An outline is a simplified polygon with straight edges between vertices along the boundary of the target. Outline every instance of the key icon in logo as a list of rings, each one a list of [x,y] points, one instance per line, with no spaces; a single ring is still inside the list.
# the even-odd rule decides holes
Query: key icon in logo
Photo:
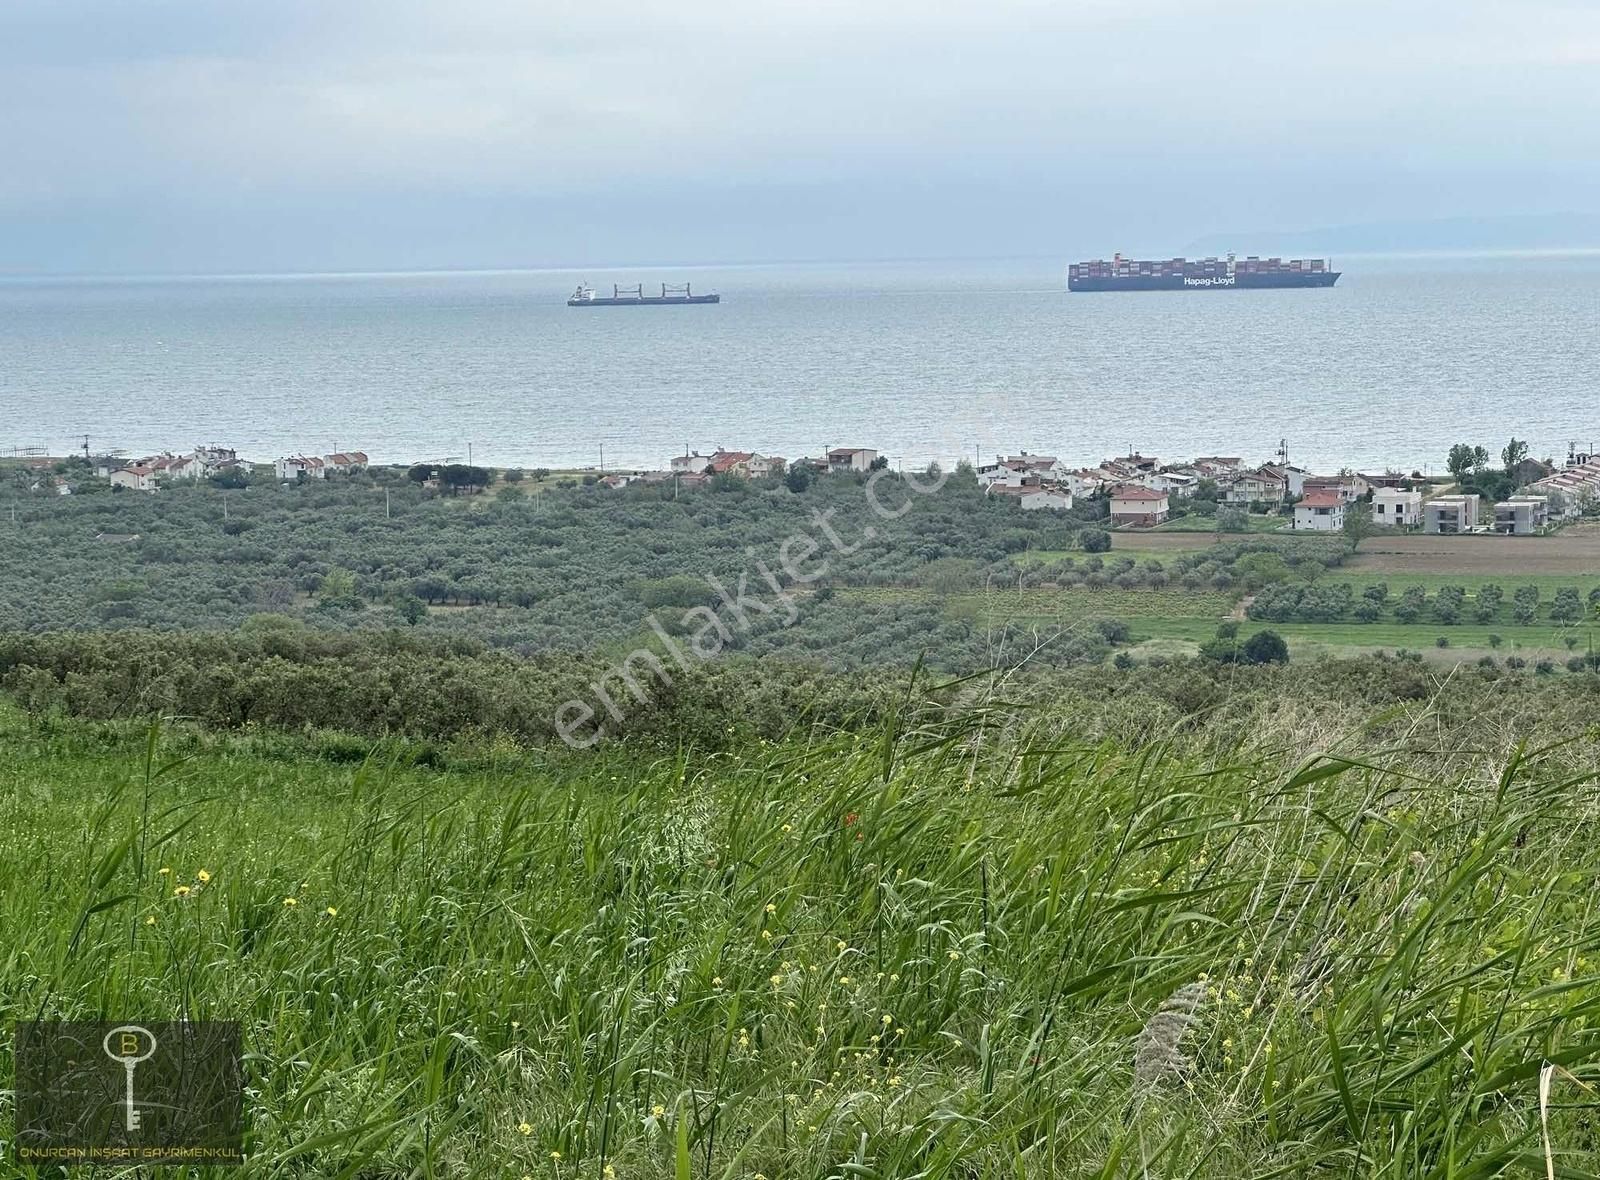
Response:
[[[110,1058],[123,1066],[126,1075],[125,1104],[125,1129],[132,1132],[139,1128],[140,1118],[134,1103],[134,1073],[139,1064],[153,1056],[157,1047],[157,1039],[147,1028],[135,1025],[124,1025],[112,1029],[103,1039],[103,1049]]]

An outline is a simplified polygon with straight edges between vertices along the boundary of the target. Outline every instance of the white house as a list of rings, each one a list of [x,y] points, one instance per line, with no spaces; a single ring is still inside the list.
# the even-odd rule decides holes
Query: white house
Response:
[[[275,464],[277,477],[280,481],[289,481],[301,479],[325,478],[327,473],[326,465],[322,459],[314,456],[297,455],[278,459]]]
[[[987,488],[988,494],[1008,497],[1016,500],[1022,509],[1026,511],[1045,509],[1066,510],[1073,506],[1072,493],[1062,486],[1035,481],[1025,485],[1013,486],[993,484]]]
[[[1308,475],[1304,470],[1289,464],[1269,464],[1262,467],[1262,472],[1273,472],[1282,478],[1288,495],[1295,497],[1303,495],[1305,491],[1305,481]]]
[[[1303,493],[1308,494],[1315,490],[1330,490],[1339,494],[1346,504],[1354,503],[1370,490],[1371,486],[1365,478],[1352,471],[1333,476],[1306,476],[1302,482]]]
[[[826,457],[830,471],[838,472],[842,471],[861,472],[869,471],[873,462],[879,457],[876,450],[865,448],[833,448],[828,451]]]
[[[111,472],[110,481],[114,488],[119,487],[137,491],[150,492],[156,490],[154,469],[141,465],[133,465]]]
[[[1169,499],[1167,493],[1137,484],[1121,484],[1111,489],[1110,494],[1111,505],[1110,518],[1113,525],[1128,525],[1146,527],[1158,524],[1167,518],[1169,511]]]
[[[1330,489],[1314,489],[1295,504],[1293,527],[1297,530],[1324,531],[1340,531],[1343,527],[1345,516],[1345,502],[1338,492]]]
[[[1192,494],[1198,481],[1197,476],[1175,472],[1157,472],[1144,473],[1132,480],[1158,491],[1166,492],[1173,496],[1184,497]]]
[[[1374,524],[1386,527],[1415,527],[1421,523],[1423,498],[1421,492],[1386,487],[1377,489],[1373,494],[1372,507],[1372,520]]]
[[[786,460],[781,456],[752,453],[747,461],[747,468],[751,478],[763,478],[774,475],[782,475],[786,468]]]
[[[1231,504],[1247,504],[1257,502],[1280,503],[1289,490],[1286,476],[1276,468],[1266,466],[1239,476],[1224,488],[1224,501]]]
[[[669,461],[670,472],[676,474],[702,473],[710,462],[710,457],[701,455],[697,450],[673,457]]]
[[[331,454],[323,457],[324,470],[328,472],[347,473],[363,470],[368,466],[368,458],[366,454],[360,451],[356,452]]]

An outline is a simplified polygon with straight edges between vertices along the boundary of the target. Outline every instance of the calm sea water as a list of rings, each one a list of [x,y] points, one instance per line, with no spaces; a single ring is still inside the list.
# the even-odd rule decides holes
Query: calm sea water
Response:
[[[1023,448],[1089,461],[1133,447],[1168,458],[1215,452],[1265,460],[1284,437],[1293,459],[1316,468],[1441,465],[1451,442],[1531,439],[1534,454],[1564,454],[1569,440],[1600,439],[1600,254],[1335,259],[1346,275],[1334,290],[1070,295],[1062,290],[1063,259],[490,273],[114,280],[0,280],[0,446],[119,446],[136,452],[222,442],[257,460],[292,451],[365,450],[378,462],[467,455],[491,464],[599,464],[657,467],[685,446],[813,455],[826,445],[870,445],[908,464]],[[595,284],[688,280],[725,298],[720,306],[568,310],[563,300],[581,278]]]

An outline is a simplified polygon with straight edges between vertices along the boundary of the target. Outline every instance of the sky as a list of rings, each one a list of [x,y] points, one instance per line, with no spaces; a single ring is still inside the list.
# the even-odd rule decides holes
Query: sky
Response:
[[[1600,1],[1506,0],[424,0],[3,0],[0,12],[0,272],[236,272],[499,267],[1171,252],[1210,234],[1397,221],[1600,212]]]

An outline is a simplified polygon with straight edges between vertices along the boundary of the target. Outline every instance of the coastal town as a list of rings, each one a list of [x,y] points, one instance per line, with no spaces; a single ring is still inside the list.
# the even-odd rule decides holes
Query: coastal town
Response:
[[[1572,444],[1563,462],[1516,455],[1500,482],[1511,490],[1496,499],[1461,487],[1462,479],[1402,471],[1315,473],[1289,461],[1286,441],[1271,461],[1252,464],[1240,456],[1206,455],[1171,463],[1136,450],[1089,465],[1074,465],[1053,455],[1022,450],[967,467],[985,494],[1014,503],[1019,511],[1068,511],[1089,498],[1105,501],[1107,524],[1118,529],[1154,529],[1194,512],[1234,512],[1266,519],[1275,527],[1304,532],[1340,532],[1358,511],[1374,526],[1433,534],[1494,533],[1535,536],[1600,506],[1600,453]],[[606,489],[670,483],[675,493],[707,486],[716,480],[787,480],[795,488],[814,478],[887,470],[890,458],[872,447],[825,447],[818,456],[793,459],[755,451],[687,448],[656,469],[612,470],[578,469],[584,481]],[[84,456],[95,478],[108,481],[113,490],[152,493],[168,484],[203,480],[240,486],[258,476],[257,467],[229,447],[209,445],[128,459],[117,455]],[[283,484],[342,477],[369,469],[368,454],[355,450],[316,455],[298,452],[274,459],[271,476]],[[405,465],[423,487],[482,492],[490,474],[451,459]],[[41,473],[32,490],[72,494],[71,479],[47,473],[56,460],[39,456],[28,461]],[[454,469],[484,472],[483,479],[448,479],[446,473]],[[1472,461],[1479,470],[1489,464],[1480,447]]]

